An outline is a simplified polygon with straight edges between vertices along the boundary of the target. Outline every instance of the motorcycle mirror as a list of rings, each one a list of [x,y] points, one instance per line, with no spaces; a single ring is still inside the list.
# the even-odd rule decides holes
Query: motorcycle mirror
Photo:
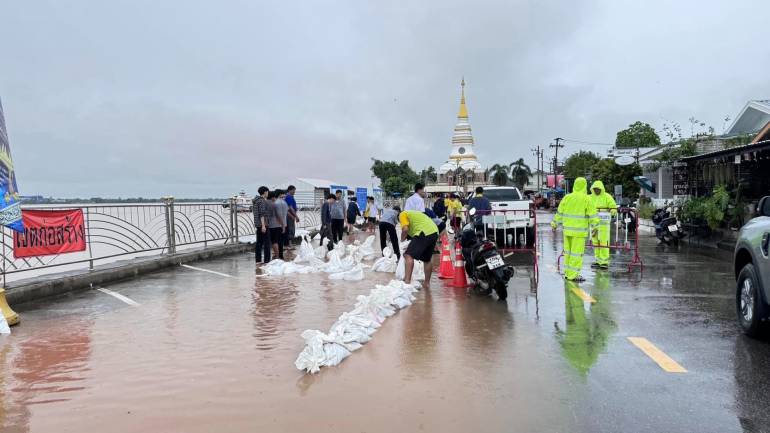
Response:
[[[476,209],[474,208],[470,208],[469,211],[469,215],[473,216],[474,215],[476,214]]]

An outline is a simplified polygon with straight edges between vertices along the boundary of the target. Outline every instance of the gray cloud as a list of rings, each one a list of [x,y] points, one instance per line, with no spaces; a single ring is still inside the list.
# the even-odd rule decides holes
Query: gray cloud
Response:
[[[245,187],[252,190],[260,183],[277,183],[296,176],[322,177],[360,185],[370,185],[370,158],[409,159],[415,168],[440,164],[447,156],[457,108],[460,76],[465,75],[471,120],[482,163],[508,162],[523,156],[531,162],[530,148],[559,136],[591,141],[612,142],[616,131],[638,119],[660,126],[664,118],[683,122],[692,115],[721,129],[723,116],[735,114],[748,99],[770,97],[764,71],[770,62],[763,19],[770,7],[763,1],[699,2],[554,1],[294,2],[223,1],[214,3],[146,0],[99,2],[76,0],[65,3],[52,1],[6,3],[0,28],[0,85],[21,192],[60,196],[131,195],[224,196]]]

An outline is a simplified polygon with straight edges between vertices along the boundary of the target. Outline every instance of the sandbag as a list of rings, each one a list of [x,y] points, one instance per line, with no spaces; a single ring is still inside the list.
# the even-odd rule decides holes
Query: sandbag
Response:
[[[274,276],[279,275],[304,274],[318,272],[316,267],[297,264],[293,262],[286,262],[280,259],[275,259],[270,262],[261,268],[263,275],[272,275]]]
[[[376,272],[383,272],[392,273],[396,271],[397,265],[397,258],[392,255],[388,257],[382,257],[376,260],[372,265],[372,270]]]
[[[421,281],[425,280],[424,266],[423,262],[418,260],[414,260],[414,263],[411,281]],[[405,276],[405,259],[403,254],[397,264],[395,272],[395,278],[398,280],[404,280]]]
[[[342,272],[332,273],[329,275],[329,279],[338,280],[359,281],[364,279],[364,275],[362,266],[360,265],[355,265],[352,269]]]
[[[306,236],[302,241],[298,249],[297,254],[293,261],[296,264],[305,264],[309,266],[316,267],[322,266],[324,264],[323,260],[316,256],[316,254],[313,248],[310,243]]]
[[[305,346],[295,362],[295,366],[299,369],[312,373],[317,373],[322,365],[326,365],[326,354],[324,350],[324,340],[325,334],[317,330],[304,330],[301,335],[305,342]]]
[[[358,251],[364,260],[369,260],[374,259],[376,253],[373,247],[374,242],[376,238],[372,235],[367,238],[360,246],[358,249]]]

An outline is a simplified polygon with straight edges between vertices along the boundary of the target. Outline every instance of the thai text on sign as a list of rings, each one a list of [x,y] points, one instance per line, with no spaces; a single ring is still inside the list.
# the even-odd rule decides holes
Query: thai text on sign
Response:
[[[38,256],[84,251],[86,250],[86,234],[82,209],[73,210],[22,210],[22,217],[24,228],[24,232],[14,232],[14,257],[18,258]]]

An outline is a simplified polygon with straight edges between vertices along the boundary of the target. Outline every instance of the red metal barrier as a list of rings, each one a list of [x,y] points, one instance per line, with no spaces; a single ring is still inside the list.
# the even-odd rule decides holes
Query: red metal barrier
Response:
[[[634,208],[624,207],[619,207],[617,210],[618,215],[629,213],[634,215],[634,222],[633,244],[629,237],[627,220],[623,221],[625,226],[624,231],[624,238],[622,243],[619,238],[621,219],[617,219],[615,225],[615,242],[610,241],[610,244],[606,246],[602,245],[593,245],[591,236],[587,237],[588,241],[585,247],[596,248],[607,248],[611,250],[633,251],[632,261],[627,264],[627,271],[631,272],[633,267],[638,266],[641,273],[643,270],[643,262],[639,254],[638,248],[639,244],[639,217],[638,210]],[[557,259],[557,269],[560,269],[560,263],[564,253],[562,252]],[[615,208],[598,208],[597,211],[611,211]],[[612,239],[612,227],[610,230],[610,236]]]
[[[532,254],[534,269],[537,274],[538,268],[538,259],[537,248],[538,244],[537,215],[534,205],[530,202],[529,209],[478,211],[472,216],[465,210],[466,223],[480,218],[484,228],[483,233],[485,238],[495,242],[504,258],[516,253],[524,252]],[[526,233],[531,227],[531,242]]]

